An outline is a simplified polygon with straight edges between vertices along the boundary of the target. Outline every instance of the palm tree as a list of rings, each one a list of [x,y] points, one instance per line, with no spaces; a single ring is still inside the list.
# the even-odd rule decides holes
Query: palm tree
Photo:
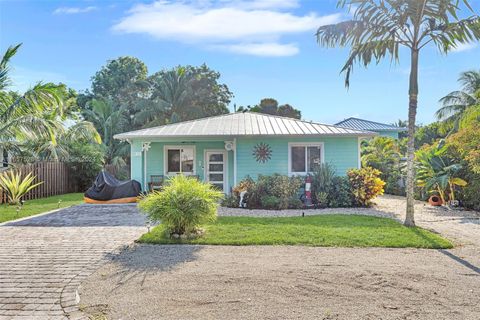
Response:
[[[128,121],[127,116],[120,110],[115,110],[112,101],[106,100],[92,99],[89,103],[89,109],[84,110],[84,116],[87,120],[92,122],[97,129],[100,135],[105,148],[105,162],[108,164],[112,164],[116,167],[119,168],[126,165],[125,159],[128,154],[128,144],[124,142],[120,142],[112,137],[116,134],[122,132]]]
[[[438,193],[443,203],[446,203],[447,194],[450,201],[455,200],[455,186],[463,187],[467,185],[466,181],[458,177],[460,169],[462,169],[462,165],[454,162],[446,156],[448,150],[444,140],[440,140],[438,144],[427,149],[421,149],[416,152],[417,164],[417,182],[418,186],[423,187],[430,193]]]
[[[350,83],[350,76],[356,63],[366,67],[373,62],[378,63],[388,56],[393,63],[399,60],[399,51],[401,47],[408,49],[410,54],[409,102],[408,117],[407,170],[407,204],[405,226],[414,226],[414,189],[415,181],[414,158],[414,144],[415,124],[418,100],[418,80],[419,58],[421,50],[429,44],[435,44],[439,51],[447,53],[458,45],[471,42],[480,39],[480,19],[473,11],[468,0],[339,0],[338,6],[353,11],[353,19],[339,23],[320,27],[317,32],[317,42],[324,47],[350,46],[349,56],[341,71],[345,73],[345,84],[347,88]],[[461,4],[472,12],[472,16],[461,20],[458,16]]]
[[[362,158],[361,156],[362,166],[370,166],[382,172],[381,178],[385,181],[394,169],[399,167],[401,156],[397,143],[393,138],[379,136],[369,141],[362,150]]]
[[[454,130],[458,127],[458,123],[462,116],[469,107],[480,104],[480,71],[472,70],[461,73],[458,81],[462,86],[462,90],[458,91],[453,91],[441,99],[440,100],[443,106],[436,112],[437,119],[453,126]]]
[[[62,95],[58,85],[50,83],[38,83],[22,95],[10,92],[7,90],[11,82],[9,75],[10,70],[9,65],[10,60],[17,52],[22,44],[18,44],[7,49],[0,62],[0,148],[5,153],[7,150],[16,149],[20,141],[40,137],[46,137],[55,143],[54,131],[51,122],[43,116],[47,112],[62,114],[63,110],[63,104]]]
[[[56,127],[55,134],[55,141],[45,138],[29,140],[29,142],[23,147],[33,153],[33,157],[43,160],[55,160],[53,161],[67,160],[69,156],[69,146],[78,142],[92,142],[100,144],[102,143],[101,137],[92,123],[87,121],[79,121],[67,128],[62,124],[59,123]]]

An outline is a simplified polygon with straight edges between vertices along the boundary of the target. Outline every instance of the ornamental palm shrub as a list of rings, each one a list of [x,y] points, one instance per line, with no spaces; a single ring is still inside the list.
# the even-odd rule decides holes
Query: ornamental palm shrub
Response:
[[[347,174],[349,179],[354,200],[357,205],[367,207],[372,205],[372,199],[379,195],[383,194],[385,182],[380,178],[381,173],[379,170],[369,167],[358,169],[353,169],[349,170]]]
[[[36,177],[31,173],[27,174],[22,180],[21,174],[11,171],[0,174],[0,187],[7,193],[8,201],[9,205],[16,205],[20,204],[21,198],[27,193],[31,190],[42,184],[44,182],[33,183]]]
[[[468,183],[460,177],[461,170],[463,169],[462,164],[457,162],[448,155],[448,145],[446,145],[445,140],[440,140],[436,145],[423,148],[416,152],[417,168],[417,185],[424,188],[429,193],[438,194],[444,204],[447,199],[451,201],[455,201],[455,189],[458,187],[465,187]]]
[[[155,191],[142,198],[139,204],[139,208],[147,214],[152,221],[162,222],[171,235],[176,234],[180,235],[185,234],[190,234],[196,232],[199,226],[204,223],[215,221],[217,216],[217,210],[218,202],[224,197],[223,193],[217,190],[210,184],[199,181],[182,175],[178,175],[168,180],[162,191]]]
[[[331,199],[331,198],[335,196],[332,192],[333,188],[333,181],[336,176],[336,172],[334,166],[328,163],[323,163],[318,166],[313,175],[313,184],[312,182],[313,192],[317,204],[322,207],[327,207]]]

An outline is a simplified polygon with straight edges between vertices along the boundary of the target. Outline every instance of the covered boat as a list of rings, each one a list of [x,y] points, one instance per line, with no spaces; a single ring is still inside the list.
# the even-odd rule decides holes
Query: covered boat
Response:
[[[112,203],[132,203],[137,201],[137,198],[141,191],[141,186],[139,182],[134,180],[121,181],[117,179],[109,173],[104,170],[98,174],[92,187],[87,190],[84,195],[84,202],[89,203],[103,204]]]

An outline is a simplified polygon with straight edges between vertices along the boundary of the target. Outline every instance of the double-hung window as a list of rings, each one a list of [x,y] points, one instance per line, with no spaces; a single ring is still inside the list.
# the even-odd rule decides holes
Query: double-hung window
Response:
[[[180,147],[168,146],[165,149],[165,167],[166,175],[173,175],[178,174],[193,175],[195,172],[195,151],[193,146],[184,146]]]
[[[320,165],[322,161],[323,157],[323,144],[319,143],[293,143],[289,145],[289,175],[305,175],[314,172]]]

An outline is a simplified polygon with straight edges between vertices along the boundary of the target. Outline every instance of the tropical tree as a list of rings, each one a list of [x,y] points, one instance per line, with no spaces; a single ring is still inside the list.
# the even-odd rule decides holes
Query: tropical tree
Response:
[[[462,86],[462,90],[451,92],[440,100],[442,106],[436,113],[437,119],[451,125],[456,129],[458,128],[458,123],[465,112],[470,106],[480,105],[480,71],[471,70],[460,74],[458,81]]]
[[[424,188],[430,193],[437,193],[442,200],[443,203],[446,203],[447,195],[450,201],[455,200],[455,187],[458,186],[463,187],[467,185],[466,181],[459,177],[462,165],[453,161],[447,156],[448,147],[442,139],[437,145],[418,150],[416,154],[417,164],[417,185]]]
[[[80,121],[67,128],[62,125],[57,125],[55,131],[55,141],[45,138],[41,138],[33,140],[30,140],[21,147],[32,152],[31,157],[42,160],[61,161],[65,161],[69,159],[71,145],[79,142],[94,143],[101,144],[102,140],[101,137],[91,122],[85,121]]]
[[[121,132],[126,128],[128,121],[128,117],[120,110],[115,110],[114,103],[110,100],[103,100],[93,99],[88,104],[88,108],[82,112],[86,120],[91,121],[97,130],[100,136],[99,140],[103,143],[105,150],[105,161],[107,164],[111,164],[118,168],[120,168],[126,165],[126,161],[125,160],[128,154],[128,144],[117,140],[113,138],[114,135]]]
[[[136,107],[135,122],[139,125],[146,127],[200,118],[228,113],[229,111],[227,107],[233,95],[225,84],[219,83],[220,74],[210,69],[205,64],[199,67],[187,66],[179,66],[169,70],[163,70],[154,74],[149,78],[152,94],[140,102]]]
[[[378,136],[368,141],[362,143],[361,157],[362,167],[373,167],[381,172],[380,178],[386,182],[385,189],[385,193],[400,195],[404,195],[404,191],[401,187],[404,180],[404,167],[401,161],[402,155],[400,141],[389,137]]]
[[[388,56],[393,63],[399,60],[400,47],[406,48],[410,54],[409,101],[408,116],[407,169],[407,200],[405,226],[414,226],[414,193],[415,179],[414,156],[415,149],[414,145],[415,125],[417,109],[419,88],[418,81],[419,59],[421,50],[430,44],[434,44],[440,52],[447,53],[460,44],[468,43],[480,39],[480,18],[473,11],[468,0],[338,0],[338,6],[353,11],[353,19],[335,24],[321,26],[317,32],[317,39],[319,44],[326,47],[350,47],[350,54],[341,71],[345,73],[345,84],[347,88],[350,83],[350,76],[354,67],[357,63],[366,67],[373,62],[378,63]],[[458,15],[462,7],[466,7],[471,14],[469,18],[460,19]]]
[[[21,45],[20,43],[7,49],[0,62],[0,148],[5,153],[9,150],[15,150],[21,142],[31,139],[36,139],[40,137],[48,139],[55,143],[54,127],[49,119],[44,117],[46,113],[63,115],[64,107],[62,91],[64,87],[50,83],[38,83],[21,95],[7,90],[11,84],[9,63],[11,59],[17,52]]]
[[[280,105],[276,99],[270,98],[264,98],[258,104],[253,107],[248,107],[245,109],[244,107],[240,107],[238,111],[242,111],[247,110],[253,112],[257,112],[266,114],[275,115],[293,118],[297,119],[301,119],[301,111],[295,108],[289,104]]]

